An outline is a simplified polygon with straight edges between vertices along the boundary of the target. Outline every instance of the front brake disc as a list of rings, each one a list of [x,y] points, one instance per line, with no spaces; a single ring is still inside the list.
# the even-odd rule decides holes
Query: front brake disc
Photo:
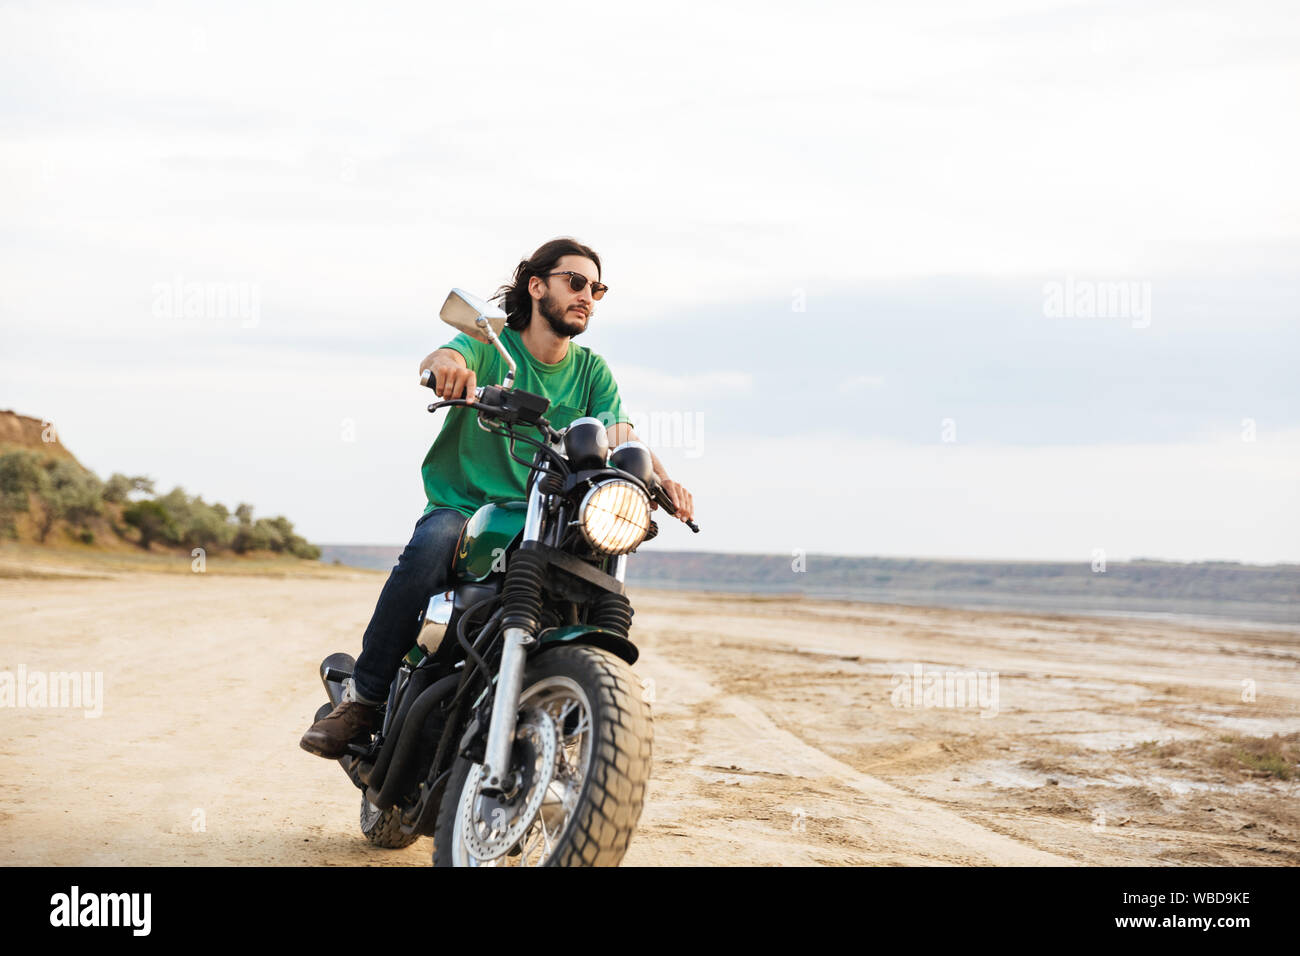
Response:
[[[465,846],[470,855],[481,863],[501,858],[520,840],[539,811],[554,775],[558,750],[559,729],[551,715],[540,709],[531,709],[524,712],[517,726],[512,758],[518,755],[519,759],[510,769],[518,773],[522,782],[520,790],[508,803],[482,793],[482,776],[477,771],[467,783],[459,811],[463,823],[462,830]]]

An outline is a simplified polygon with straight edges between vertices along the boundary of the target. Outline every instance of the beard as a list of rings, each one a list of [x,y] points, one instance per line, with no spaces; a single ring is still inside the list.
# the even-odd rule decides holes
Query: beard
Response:
[[[570,338],[575,337],[585,331],[585,322],[581,319],[571,319],[567,317],[567,312],[557,303],[553,297],[547,293],[539,303],[538,307],[540,313],[557,336]],[[589,313],[586,322],[590,320]]]

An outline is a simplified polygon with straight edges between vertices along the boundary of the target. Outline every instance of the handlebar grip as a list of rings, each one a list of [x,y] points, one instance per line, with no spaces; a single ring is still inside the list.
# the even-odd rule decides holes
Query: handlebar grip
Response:
[[[436,377],[432,368],[427,368],[422,370],[420,377],[420,385],[436,391],[437,384]],[[485,386],[478,386],[474,391],[474,396],[476,400],[481,399],[486,388]],[[469,395],[463,395],[464,398],[468,399]]]
[[[656,501],[669,515],[676,516],[677,512],[676,508],[667,494],[660,485],[656,482],[654,489],[654,497]],[[692,519],[684,522],[694,533],[699,533],[699,528]]]

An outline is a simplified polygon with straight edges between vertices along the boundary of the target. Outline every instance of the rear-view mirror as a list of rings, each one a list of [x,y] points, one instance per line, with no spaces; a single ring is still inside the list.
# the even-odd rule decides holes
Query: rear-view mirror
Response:
[[[452,288],[438,315],[443,321],[460,331],[464,332],[485,343],[490,343],[492,337],[488,335],[480,321],[491,327],[494,336],[500,334],[505,325],[507,316],[503,310],[496,306],[460,289]]]

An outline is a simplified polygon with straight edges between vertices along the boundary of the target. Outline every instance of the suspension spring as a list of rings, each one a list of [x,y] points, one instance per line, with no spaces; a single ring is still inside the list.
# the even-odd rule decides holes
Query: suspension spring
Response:
[[[545,559],[536,552],[529,550],[517,550],[510,559],[502,596],[503,617],[501,623],[503,630],[513,627],[523,628],[528,634],[535,634],[539,631],[543,584],[545,577]]]
[[[628,637],[632,617],[634,612],[626,595],[609,592],[603,592],[591,602],[588,608],[588,623],[605,629],[625,639]]]

